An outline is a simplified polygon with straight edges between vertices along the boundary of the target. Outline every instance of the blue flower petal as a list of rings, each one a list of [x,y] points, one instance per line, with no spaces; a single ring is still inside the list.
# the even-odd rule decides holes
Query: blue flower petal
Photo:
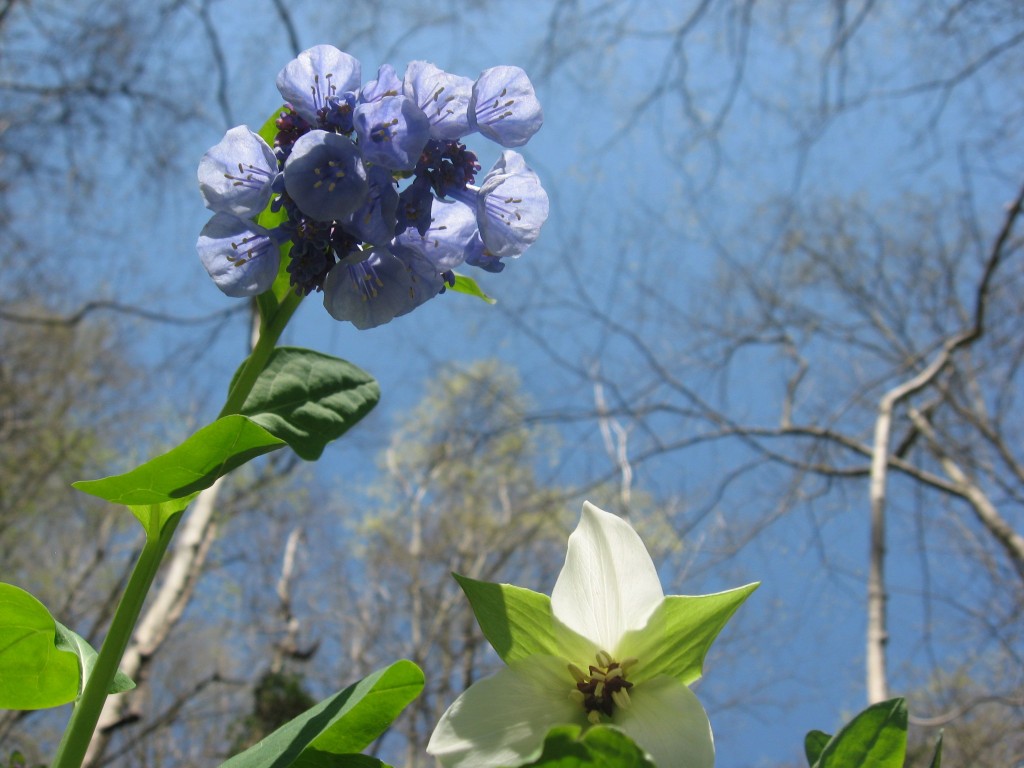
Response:
[[[413,100],[428,117],[430,124],[430,136],[435,139],[452,140],[461,138],[475,131],[470,124],[468,109],[474,82],[469,78],[447,73],[430,63],[423,61],[413,61],[408,65],[404,80],[404,94]]]
[[[372,166],[368,171],[368,181],[369,189],[366,201],[344,225],[347,230],[364,242],[383,247],[392,241],[395,232],[399,198],[391,172],[382,166]]]
[[[505,147],[516,147],[525,144],[539,129],[543,122],[543,112],[529,78],[521,68],[510,66],[497,66],[484,71],[474,84],[469,105],[470,125],[488,138]]]
[[[367,174],[355,144],[348,137],[320,130],[313,130],[303,135],[295,142],[284,170],[285,189],[302,213],[323,223],[344,219],[366,203],[368,191]]]
[[[276,82],[278,89],[283,97],[299,115],[312,125],[318,125],[321,110],[327,105],[327,99],[332,96],[338,96],[358,89],[361,81],[361,65],[358,60],[330,45],[319,45],[302,52],[279,72]]]
[[[517,257],[536,240],[549,212],[548,197],[536,173],[527,166],[520,154],[506,150],[485,177],[476,195],[477,218],[482,239],[489,254],[494,258]],[[454,195],[462,200],[464,195]]]
[[[403,94],[403,85],[391,64],[384,64],[378,70],[378,76],[376,80],[370,81],[364,85],[359,94],[359,103],[371,103],[378,102],[385,98]]]
[[[505,264],[499,258],[495,257],[487,251],[478,232],[476,236],[472,239],[466,250],[465,264],[471,265],[491,273],[499,273],[504,270]]]
[[[396,246],[389,249],[377,248],[364,260],[353,264],[346,261],[334,266],[324,282],[324,306],[335,319],[349,321],[361,330],[378,326],[409,312],[438,294],[444,284],[441,276],[425,258],[405,248]]]
[[[219,211],[209,221],[201,232],[197,242],[197,251],[204,266],[220,290],[230,297],[249,297],[258,295],[270,288],[278,273],[280,261],[279,242],[281,238],[276,234],[247,220]]]
[[[273,183],[278,174],[278,164],[273,151],[261,137],[245,126],[237,126],[227,131],[221,141],[205,153],[200,162],[197,173],[200,188],[206,207],[216,212],[230,213],[243,218],[256,215],[266,207],[272,194]]]
[[[365,160],[393,170],[409,170],[415,166],[430,136],[430,122],[423,112],[410,98],[400,95],[384,97],[376,101],[357,105],[354,115],[354,126],[359,139],[359,146]]]
[[[477,224],[474,211],[468,206],[458,201],[445,202],[434,198],[431,210],[431,222],[426,232],[422,235],[412,226],[395,238],[395,242],[417,252],[429,260],[439,272],[452,270],[458,267],[466,260],[468,248],[477,236]]]

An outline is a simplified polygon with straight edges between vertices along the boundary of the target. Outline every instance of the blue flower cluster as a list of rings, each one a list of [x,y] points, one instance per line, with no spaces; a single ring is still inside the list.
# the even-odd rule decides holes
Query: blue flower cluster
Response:
[[[327,311],[336,319],[349,321],[361,329],[375,327],[407,313],[454,284],[454,270],[464,263],[496,273],[534,242],[548,214],[548,198],[537,176],[513,148],[525,144],[542,125],[542,110],[527,75],[518,67],[500,66],[486,70],[475,80],[451,74],[423,61],[411,62],[401,80],[390,65],[380,67],[376,80],[362,84],[360,61],[330,45],[320,45],[303,52],[279,73],[276,85],[287,103],[276,121],[277,133],[273,148],[245,125],[233,128],[203,156],[198,169],[200,192],[213,215],[196,242],[200,259],[219,288],[229,296],[250,298],[270,288],[280,270],[280,246],[290,243],[287,269],[293,289],[303,295],[322,290]],[[478,185],[479,161],[460,140],[476,132],[506,148]],[[280,224],[266,229],[255,220],[269,206],[275,212],[285,211]]]

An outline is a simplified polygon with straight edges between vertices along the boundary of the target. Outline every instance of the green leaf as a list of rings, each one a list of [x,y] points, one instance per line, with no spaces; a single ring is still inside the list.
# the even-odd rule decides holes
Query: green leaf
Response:
[[[339,437],[366,415],[379,402],[380,390],[376,380],[363,370],[346,361],[307,349],[278,347],[273,352],[240,411],[290,445],[302,459],[317,460],[328,442]]]
[[[653,614],[644,628],[627,633],[619,645],[620,655],[642,660],[631,674],[631,681],[638,682],[663,674],[671,676],[688,686],[700,678],[706,654],[714,640],[737,609],[760,584],[755,583],[727,591],[703,596],[667,596],[662,604]]]
[[[180,445],[126,473],[101,479],[73,483],[76,489],[111,502],[128,506],[148,531],[155,532],[154,525],[163,526],[170,517],[183,509],[195,495],[212,484],[220,477],[252,459],[282,446],[286,443],[247,417],[232,415],[220,419],[196,432]]]
[[[292,240],[287,240],[278,247],[280,257],[278,273],[270,289],[257,296],[261,319],[268,324],[276,312],[280,303],[291,290],[291,276],[288,270]],[[273,199],[267,206],[256,218],[256,223],[260,226],[270,230],[287,221],[287,213],[283,206],[276,211],[271,210]]]
[[[261,317],[266,323],[273,317],[280,302],[291,288],[287,267],[290,260],[291,241],[289,240],[278,247],[281,258],[277,277],[269,290],[257,297]],[[287,220],[287,214],[282,205],[276,212],[271,210],[271,202],[256,218],[256,223],[267,229],[272,229]],[[287,107],[283,105],[270,115],[258,132],[258,133],[273,149],[278,130],[276,124],[278,117]]]
[[[94,669],[98,655],[97,651],[82,637],[59,622],[55,622],[57,634],[56,645],[59,649],[73,653],[78,657],[80,676],[80,690],[84,688]],[[130,690],[136,687],[135,682],[121,671],[117,671],[107,690],[110,695]]]
[[[575,634],[565,627],[556,628],[549,596],[516,586],[479,581],[456,574],[452,574],[466,595],[485,637],[506,664],[535,655],[569,656],[574,657],[579,655],[569,639]],[[582,659],[588,657],[591,650],[585,640],[580,639],[583,651]]]
[[[13,585],[0,583],[0,709],[32,710],[59,706],[75,700],[79,692],[80,672],[78,657],[58,647],[57,624],[45,606],[29,593]]]
[[[540,757],[526,766],[543,766],[547,768],[581,768],[585,766],[600,766],[604,768],[654,768],[653,764],[641,749],[622,732],[612,727],[604,726],[591,727],[579,738],[581,727],[573,725],[554,727],[546,736]]]
[[[225,762],[221,768],[274,768],[334,766],[350,766],[354,768],[379,764],[365,762],[365,758],[352,756],[364,749],[391,725],[394,719],[422,690],[424,679],[421,671],[413,662],[403,660],[370,675],[357,683],[330,697],[284,725],[256,744]],[[345,755],[345,760],[331,761],[331,756]]]
[[[474,279],[460,274],[455,274],[455,281],[453,285],[448,286],[448,290],[476,297],[481,299],[487,303],[492,305],[497,303],[496,300],[489,296],[482,290]]]
[[[908,714],[904,699],[897,698],[870,706],[859,714],[833,737],[822,751],[814,768],[850,768],[869,765],[873,768],[903,768],[906,751]]]
[[[813,767],[819,759],[824,748],[831,739],[831,735],[819,730],[813,730],[807,733],[804,742],[805,752],[809,766]]]
[[[260,137],[264,139],[271,148],[273,148],[278,130],[276,124],[277,119],[282,112],[287,109],[287,105],[283,105],[277,108],[263,124],[257,133]]]
[[[290,768],[392,768],[378,759],[364,754],[343,754],[339,755],[321,751],[308,747],[295,762],[291,763]]]
[[[929,768],[941,768],[941,762],[943,739],[943,733],[940,731],[937,741],[935,751],[931,762]]]

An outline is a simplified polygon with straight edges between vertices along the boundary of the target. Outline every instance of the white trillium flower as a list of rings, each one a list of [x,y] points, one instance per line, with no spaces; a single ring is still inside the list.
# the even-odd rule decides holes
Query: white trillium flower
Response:
[[[577,725],[584,730],[597,724],[617,727],[644,749],[659,768],[711,768],[714,763],[713,739],[707,715],[688,685],[700,677],[704,654],[727,620],[757,585],[701,597],[665,596],[653,562],[640,538],[628,523],[586,502],[577,528],[569,539],[567,556],[550,598],[526,589],[459,578],[486,636],[508,667],[475,683],[457,699],[439,721],[426,750],[448,768],[484,768],[522,764],[538,757],[548,730],[557,725]]]

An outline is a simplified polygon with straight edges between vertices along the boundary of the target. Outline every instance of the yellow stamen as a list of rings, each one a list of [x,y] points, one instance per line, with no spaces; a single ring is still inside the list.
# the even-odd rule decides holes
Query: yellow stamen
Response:
[[[631,705],[631,700],[627,690],[624,688],[612,692],[611,695],[614,703],[621,709],[628,709]]]

